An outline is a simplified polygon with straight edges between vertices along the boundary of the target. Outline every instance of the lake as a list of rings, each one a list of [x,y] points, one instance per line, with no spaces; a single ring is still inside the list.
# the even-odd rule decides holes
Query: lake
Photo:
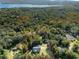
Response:
[[[0,4],[0,8],[15,8],[26,7],[30,8],[37,7],[35,8],[47,7],[59,7],[64,5],[39,5],[27,4]]]

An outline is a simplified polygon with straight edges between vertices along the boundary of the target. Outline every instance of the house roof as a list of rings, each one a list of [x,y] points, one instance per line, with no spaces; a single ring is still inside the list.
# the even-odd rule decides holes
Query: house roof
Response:
[[[69,40],[75,40],[75,39],[72,35],[66,34],[66,38]]]
[[[34,46],[32,49],[33,52],[37,52],[41,50],[39,49],[42,48],[38,45],[39,46]]]
[[[38,46],[34,46],[33,48],[40,48],[40,45],[36,45]]]

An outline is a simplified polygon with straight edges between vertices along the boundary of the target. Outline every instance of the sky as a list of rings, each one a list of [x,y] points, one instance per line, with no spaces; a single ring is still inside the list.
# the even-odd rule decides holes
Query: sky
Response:
[[[0,2],[14,2],[17,1],[15,2],[19,1],[17,2],[22,1],[79,1],[79,0],[0,0]]]
[[[79,1],[79,0],[0,0],[0,3],[19,3],[17,2],[21,3],[25,3],[32,2],[32,3],[34,2],[38,3],[36,2],[49,2],[53,1],[51,2],[56,1]]]
[[[51,1],[79,1],[79,0],[48,0]]]

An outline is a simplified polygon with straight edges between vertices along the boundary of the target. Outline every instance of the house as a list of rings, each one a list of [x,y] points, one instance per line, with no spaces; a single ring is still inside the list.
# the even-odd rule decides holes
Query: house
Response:
[[[66,38],[69,40],[74,41],[75,39],[72,35],[66,34]]]
[[[33,47],[32,48],[32,52],[35,53],[39,53],[41,48],[40,45],[38,45]]]

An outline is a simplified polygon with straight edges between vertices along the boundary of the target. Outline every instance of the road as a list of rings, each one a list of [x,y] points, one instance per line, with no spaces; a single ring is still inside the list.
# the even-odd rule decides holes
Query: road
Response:
[[[52,49],[50,40],[48,38],[47,41],[48,51],[50,55],[52,58],[53,59],[55,59],[52,51],[50,50]]]

